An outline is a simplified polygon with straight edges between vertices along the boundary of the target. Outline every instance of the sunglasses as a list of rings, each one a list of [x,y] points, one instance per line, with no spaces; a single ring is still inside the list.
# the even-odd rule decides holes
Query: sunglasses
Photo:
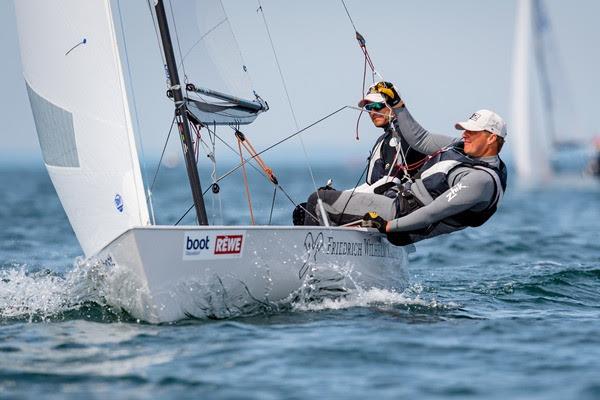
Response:
[[[372,102],[374,103],[369,103],[364,106],[364,109],[367,111],[379,111],[385,108],[386,106],[387,105],[383,102]]]

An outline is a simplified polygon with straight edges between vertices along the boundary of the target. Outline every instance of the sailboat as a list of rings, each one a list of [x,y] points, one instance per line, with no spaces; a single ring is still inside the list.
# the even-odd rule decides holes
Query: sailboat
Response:
[[[549,181],[562,169],[568,164],[578,165],[573,160],[581,157],[589,140],[582,136],[577,121],[566,82],[565,74],[561,67],[546,8],[543,0],[518,0],[516,4],[516,15],[512,80],[511,127],[512,134],[509,141],[512,145],[517,172],[521,181],[527,184],[537,184]],[[565,120],[570,124],[565,126]],[[560,164],[560,169],[555,164]]]
[[[179,77],[185,66],[175,57],[174,42],[180,47],[181,58],[192,59],[195,48],[211,47],[210,37],[226,37],[228,21],[220,1],[182,1],[169,3],[169,15],[162,0],[154,1],[146,9],[156,25],[166,74],[167,94],[173,102],[198,225],[155,225],[148,182],[144,182],[140,160],[139,126],[135,121],[130,85],[132,77],[125,61],[127,44],[121,32],[124,24],[117,0],[67,0],[59,2],[19,0],[15,4],[23,71],[45,166],[89,265],[104,271],[120,268],[132,288],[118,304],[134,317],[153,323],[176,321],[184,318],[227,315],[215,309],[242,309],[252,304],[275,304],[292,298],[317,281],[325,294],[338,295],[360,289],[377,288],[402,291],[408,280],[408,254],[414,248],[391,246],[383,235],[372,229],[356,227],[235,226],[209,225],[194,150],[198,140],[191,132],[192,128],[226,125],[236,128],[250,123],[269,108],[255,92],[245,98],[227,93],[225,88],[212,88],[232,65],[220,65],[209,77],[188,68],[183,83]],[[196,27],[193,36],[184,38],[186,24]],[[219,52],[229,47],[216,45],[212,48]],[[209,62],[197,56],[199,63]]]

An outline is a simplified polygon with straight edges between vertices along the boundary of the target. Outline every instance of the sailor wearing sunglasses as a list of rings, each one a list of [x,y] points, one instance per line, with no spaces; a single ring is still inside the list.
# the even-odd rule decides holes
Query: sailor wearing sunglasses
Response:
[[[474,113],[465,121],[456,123],[455,128],[462,131],[461,139],[430,133],[417,122],[403,104],[392,108],[398,125],[407,142],[420,152],[429,155],[427,160],[419,169],[413,181],[403,185],[396,202],[397,214],[391,219],[386,218],[389,213],[386,206],[382,208],[383,214],[376,208],[372,208],[363,218],[363,226],[374,226],[387,235],[392,243],[401,245],[470,227],[478,227],[485,223],[496,211],[507,185],[507,170],[499,155],[507,135],[507,128],[503,119],[493,111],[483,109]]]
[[[328,220],[334,225],[341,225],[362,218],[364,226],[371,226],[386,234],[392,244],[402,245],[463,229],[467,227],[478,227],[484,223],[495,213],[506,188],[507,180],[507,170],[499,155],[507,133],[506,125],[502,118],[492,111],[483,109],[474,113],[465,121],[456,123],[455,128],[463,131],[460,138],[430,133],[415,121],[398,96],[398,101],[391,108],[394,116],[386,116],[396,120],[403,137],[410,146],[428,156],[413,179],[396,186],[397,196],[393,198],[377,193],[353,193],[333,191],[319,191]],[[321,223],[320,209],[316,206],[317,192],[309,198],[307,209],[320,220],[306,216],[305,225],[316,225]],[[382,81],[380,89],[392,89],[393,85]],[[387,96],[387,90],[379,92]],[[372,101],[361,106],[377,103]],[[373,118],[375,124],[379,119]]]
[[[366,178],[366,184],[356,188],[358,192],[372,192],[375,188],[392,181],[398,184],[409,179],[417,171],[419,162],[427,157],[409,145],[402,136],[392,107],[403,107],[403,102],[391,83],[387,82],[379,82],[369,88],[367,95],[357,104],[368,112],[372,122],[377,128],[381,128],[385,131],[377,140],[370,153]]]

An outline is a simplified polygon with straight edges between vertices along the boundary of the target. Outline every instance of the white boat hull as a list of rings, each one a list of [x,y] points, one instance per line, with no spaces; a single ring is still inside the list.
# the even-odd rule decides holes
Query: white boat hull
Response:
[[[392,245],[378,232],[364,229],[309,227],[243,227],[197,226],[169,227],[153,226],[130,229],[105,247],[93,260],[98,264],[119,271],[111,285],[122,285],[117,295],[108,300],[137,318],[154,323],[174,321],[190,317],[223,317],[240,314],[245,308],[254,305],[272,306],[312,290],[316,296],[338,296],[357,289],[379,288],[400,291],[408,285],[408,254],[414,246],[398,247]]]

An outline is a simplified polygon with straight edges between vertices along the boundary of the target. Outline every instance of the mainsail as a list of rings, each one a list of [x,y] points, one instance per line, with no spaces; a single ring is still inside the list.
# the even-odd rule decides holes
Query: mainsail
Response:
[[[15,4],[23,70],[45,165],[70,222],[86,256],[91,256],[129,228],[149,224],[149,217],[130,114],[125,82],[122,71],[110,1],[106,0],[83,1],[69,0],[59,2],[19,0]]]
[[[189,110],[198,121],[204,124],[247,124],[253,122],[259,113],[268,109],[267,105],[253,90],[247,70],[227,16],[220,0],[173,1],[167,9],[171,19],[171,35],[174,46],[177,50],[178,66],[184,81]]]
[[[542,0],[519,0],[517,4],[517,15],[515,35],[515,46],[513,80],[512,117],[513,117],[510,140],[513,146],[518,174],[522,180],[533,182],[544,181],[552,175],[552,165],[569,151],[580,149],[587,142],[579,125],[569,88],[567,76],[561,64],[557,44],[552,31],[549,16]],[[536,74],[538,79],[533,79]]]
[[[521,179],[528,182],[543,180],[551,175],[549,151],[549,145],[541,129],[535,129],[532,123],[531,87],[532,83],[531,77],[533,72],[530,53],[533,45],[533,7],[532,0],[522,0],[517,2],[517,17],[516,22],[513,73],[512,108],[512,126],[509,140],[512,145],[518,174]]]

